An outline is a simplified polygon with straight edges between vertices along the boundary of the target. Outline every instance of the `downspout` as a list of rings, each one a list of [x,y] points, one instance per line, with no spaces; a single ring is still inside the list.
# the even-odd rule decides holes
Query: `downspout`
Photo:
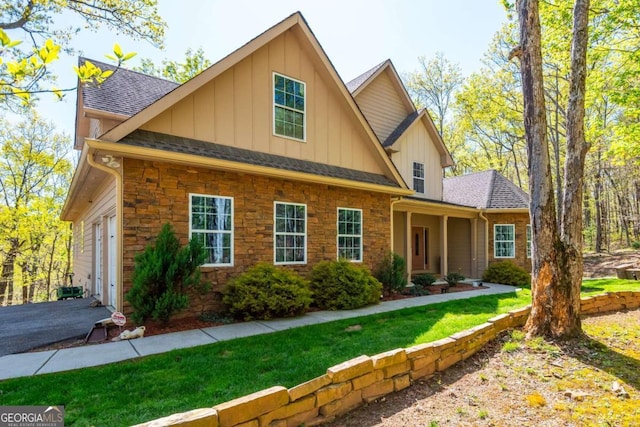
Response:
[[[483,212],[480,208],[478,216],[485,221],[485,232],[484,247],[485,245],[484,252],[485,256],[484,257],[484,264],[483,273],[488,267],[488,263],[489,255],[488,251],[489,246],[488,241],[489,243],[489,223],[488,218],[485,217]]]
[[[117,237],[116,244],[116,293],[116,297],[117,307],[113,307],[118,311],[123,309],[124,300],[123,293],[123,275],[122,270],[123,248],[122,216],[123,206],[123,191],[122,176],[117,169],[111,168],[105,165],[97,163],[94,158],[95,150],[91,147],[89,141],[84,142],[89,145],[90,150],[87,154],[87,161],[90,166],[113,176],[116,182],[116,233]]]

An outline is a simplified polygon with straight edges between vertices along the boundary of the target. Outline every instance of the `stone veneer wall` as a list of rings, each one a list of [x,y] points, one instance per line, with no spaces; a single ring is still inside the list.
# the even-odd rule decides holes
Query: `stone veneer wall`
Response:
[[[259,262],[274,263],[273,235],[274,201],[307,204],[307,264],[286,266],[304,275],[319,261],[337,259],[337,207],[360,209],[363,211],[363,264],[372,269],[390,248],[390,196],[386,194],[336,187],[323,184],[304,183],[254,175],[132,159],[124,159],[123,229],[124,249],[123,260],[124,294],[130,289],[135,255],[143,251],[146,245],[153,243],[163,224],[170,221],[183,244],[188,242],[189,230],[189,193],[234,197],[234,261],[231,267],[202,267],[203,278],[212,282],[214,291],[208,300],[203,301],[194,296],[192,306],[197,311],[221,308],[220,302],[214,298],[223,288],[229,277],[239,274]],[[131,313],[130,305],[125,300],[124,313]]]
[[[530,222],[530,218],[528,213],[487,213],[486,216],[489,222],[488,260],[490,265],[494,263],[505,261],[511,261],[528,272],[532,271],[531,258],[527,257],[526,248],[526,227]],[[511,224],[515,225],[515,258],[494,258],[494,224],[510,225]]]
[[[328,369],[326,374],[289,389],[277,386],[208,408],[199,409],[162,418],[138,425],[148,427],[156,426],[211,427],[296,427],[302,425],[308,427],[329,422],[336,416],[391,393],[410,387],[413,381],[431,376],[474,354],[505,329],[524,326],[530,311],[530,306],[497,316],[478,326],[432,343],[422,344],[405,349],[397,349],[373,356],[361,356]],[[640,292],[618,292],[583,298],[581,304],[582,314],[594,314],[627,309],[636,309],[640,307]]]

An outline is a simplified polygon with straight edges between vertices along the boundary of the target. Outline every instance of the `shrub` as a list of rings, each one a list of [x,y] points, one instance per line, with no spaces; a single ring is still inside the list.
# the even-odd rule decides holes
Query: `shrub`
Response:
[[[434,275],[427,273],[423,273],[425,274],[420,274],[415,276],[411,281],[415,284],[413,285],[418,285],[424,287],[433,285],[437,279]]]
[[[528,272],[509,261],[503,261],[497,263],[491,264],[485,271],[483,275],[482,280],[487,282],[501,284],[516,286],[526,286],[530,284],[531,278]]]
[[[173,314],[188,307],[189,299],[186,293],[190,287],[204,293],[208,288],[208,284],[201,282],[199,267],[206,260],[206,253],[201,243],[195,239],[191,239],[187,246],[182,248],[171,225],[167,223],[162,228],[156,239],[155,246],[148,245],[144,251],[135,256],[135,267],[132,278],[133,286],[126,296],[127,301],[131,303],[134,310],[132,318],[135,323],[140,324],[150,317],[166,324]]]
[[[449,272],[445,277],[444,275],[444,280],[447,282],[448,286],[454,286],[458,283],[466,279],[465,278],[462,274],[461,274],[457,272]]]
[[[314,302],[319,308],[331,310],[346,309],[354,309],[379,302],[382,290],[382,285],[371,274],[366,268],[358,266],[346,260],[341,259],[337,261],[323,261],[315,265],[311,273],[311,286]]]
[[[406,263],[404,259],[399,255],[393,252],[388,252],[375,270],[375,277],[382,285],[384,293],[388,295],[394,293],[401,292],[407,285]]]
[[[231,316],[245,320],[261,319],[266,320],[273,318],[292,317],[303,314],[308,308],[312,300],[308,282],[295,272],[264,263],[259,263],[238,276],[229,281],[223,293],[223,302],[227,305],[228,311]]]
[[[631,246],[632,248],[637,250],[640,249],[640,241],[635,241],[631,243]]]

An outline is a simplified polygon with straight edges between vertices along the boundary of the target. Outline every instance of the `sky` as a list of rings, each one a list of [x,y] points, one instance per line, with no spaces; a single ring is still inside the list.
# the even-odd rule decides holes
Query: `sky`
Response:
[[[107,62],[104,55],[112,51],[113,44],[117,42],[125,52],[137,52],[137,57],[125,63],[127,68],[139,65],[139,58],[151,58],[159,63],[164,59],[181,60],[188,48],[204,50],[206,58],[215,63],[264,31],[297,11],[301,12],[342,79],[346,82],[386,59],[391,59],[400,74],[418,70],[418,57],[423,55],[430,59],[440,50],[451,61],[459,64],[465,76],[479,70],[482,58],[495,34],[508,17],[499,0],[273,0],[269,1],[253,0],[220,1],[216,0],[158,0],[160,14],[168,24],[165,39],[165,50],[160,50],[146,42],[135,41],[104,30],[94,32],[82,31],[70,44],[78,51],[75,57],[65,56],[56,65],[54,70],[59,76],[58,87],[66,88],[75,86],[76,82],[72,68],[80,54],[89,58]],[[76,94],[70,92],[62,102],[54,102],[52,97],[43,96],[37,107],[42,117],[54,121],[59,130],[72,136],[74,131]],[[69,24],[62,19],[55,26]]]

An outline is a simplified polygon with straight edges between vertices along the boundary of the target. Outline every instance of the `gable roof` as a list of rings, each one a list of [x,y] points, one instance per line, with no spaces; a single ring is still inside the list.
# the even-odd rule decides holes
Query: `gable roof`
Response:
[[[322,73],[326,72],[329,79],[335,83],[335,88],[340,94],[347,106],[357,119],[371,144],[371,148],[376,152],[376,158],[386,175],[393,178],[403,189],[408,189],[397,169],[384,150],[371,127],[349,92],[300,12],[297,12],[267,30],[190,80],[172,90],[135,114],[106,132],[100,138],[101,140],[115,142],[120,140],[166,110],[205,85],[235,65],[285,32],[292,31],[298,36],[302,44],[315,53],[315,58],[322,66]]]
[[[88,60],[104,71],[108,70],[115,71],[101,86],[82,85],[82,96],[84,107],[125,116],[132,116],[179,86],[178,83],[123,68],[118,68],[110,64],[81,57],[79,63],[83,63]]]
[[[372,76],[390,60],[385,60],[372,68],[366,71],[360,75],[350,81],[346,83],[348,90],[353,94],[357,90]]]
[[[481,209],[528,209],[529,205],[529,195],[497,171],[495,170],[489,170],[481,172],[473,173],[466,175],[447,178],[443,180],[443,201],[476,208]]]

